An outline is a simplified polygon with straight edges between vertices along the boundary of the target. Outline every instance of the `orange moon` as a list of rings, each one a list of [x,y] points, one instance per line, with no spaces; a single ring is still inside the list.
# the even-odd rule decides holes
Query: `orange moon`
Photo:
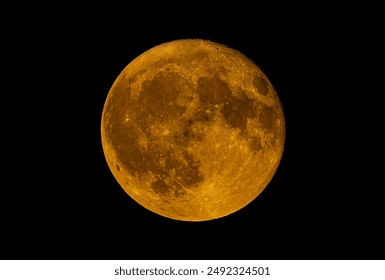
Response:
[[[240,210],[256,198],[266,187],[274,176],[282,157],[285,139],[285,120],[282,105],[273,86],[261,69],[242,53],[225,45],[202,39],[181,39],[160,44],[144,52],[129,63],[116,78],[106,98],[101,119],[101,140],[106,161],[115,179],[130,197],[145,208],[167,218],[184,221],[204,221],[221,218]]]

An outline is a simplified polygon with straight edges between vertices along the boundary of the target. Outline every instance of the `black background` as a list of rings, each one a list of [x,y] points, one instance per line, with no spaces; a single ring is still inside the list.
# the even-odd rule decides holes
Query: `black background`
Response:
[[[373,35],[357,18],[343,11],[316,14],[310,11],[281,18],[271,10],[262,11],[246,7],[228,6],[226,11],[198,12],[188,17],[184,12],[192,7],[185,6],[168,13],[160,12],[157,17],[150,16],[146,10],[129,8],[114,16],[120,8],[99,14],[86,10],[61,14],[53,13],[45,17],[23,22],[15,31],[10,31],[3,57],[9,64],[4,79],[3,119],[4,181],[1,192],[1,259],[381,259],[384,255],[384,231],[381,226],[384,210],[381,192],[384,184],[374,179],[381,166],[381,126],[374,123],[382,118],[375,98],[381,91],[370,88],[376,77]],[[104,101],[114,80],[128,63],[141,53],[163,42],[184,38],[201,38],[224,44],[240,51],[254,61],[266,74],[276,89],[284,108],[287,130],[285,148],[281,164],[270,184],[256,200],[239,211],[222,219],[195,223],[170,220],[148,211],[132,200],[117,183],[108,168],[101,145],[100,124]],[[348,16],[341,19],[341,13]]]

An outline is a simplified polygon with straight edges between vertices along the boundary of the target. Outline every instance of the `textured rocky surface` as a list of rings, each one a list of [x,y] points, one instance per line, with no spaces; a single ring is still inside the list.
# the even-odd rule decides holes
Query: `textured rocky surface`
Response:
[[[102,123],[102,141],[107,161],[115,177],[129,195],[139,203],[148,209],[169,218],[192,221],[213,219],[225,216],[238,210],[250,202],[266,187],[276,171],[283,151],[285,136],[285,128],[283,112],[277,94],[267,78],[257,66],[240,53],[224,46],[207,41],[197,40],[182,40],[160,45],[144,53],[129,64],[117,78],[108,95],[103,112]]]

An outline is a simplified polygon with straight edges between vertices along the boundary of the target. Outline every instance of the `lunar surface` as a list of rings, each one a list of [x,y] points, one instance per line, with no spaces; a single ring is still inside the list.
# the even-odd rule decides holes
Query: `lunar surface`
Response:
[[[248,58],[236,50],[224,45],[205,40],[193,39],[184,39],[164,43],[147,50],[128,64],[116,79],[107,96],[102,113],[101,130],[102,145],[107,163],[114,177],[129,196],[145,208],[164,217],[185,221],[205,221],[224,217],[241,209],[255,199],[267,186],[277,170],[283,153],[285,138],[285,122],[282,105],[274,88],[264,73]]]

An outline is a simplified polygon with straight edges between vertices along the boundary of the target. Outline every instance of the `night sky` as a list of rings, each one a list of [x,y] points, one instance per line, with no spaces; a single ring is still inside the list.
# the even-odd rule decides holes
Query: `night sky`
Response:
[[[363,68],[356,64],[366,60],[368,53],[356,51],[356,55],[364,58],[352,60],[347,50],[357,38],[357,24],[338,26],[321,24],[310,15],[296,22],[286,21],[274,24],[252,18],[235,21],[225,17],[199,24],[191,24],[191,18],[182,17],[169,22],[155,22],[152,27],[137,26],[132,22],[104,22],[101,17],[95,17],[83,23],[57,26],[51,33],[45,24],[24,25],[22,34],[33,34],[32,39],[19,38],[24,49],[17,52],[8,84],[12,86],[10,101],[2,106],[12,110],[4,116],[7,145],[3,146],[6,156],[5,182],[0,197],[2,247],[0,251],[0,259],[321,259],[381,259],[384,255],[384,243],[380,237],[385,235],[379,224],[385,213],[379,189],[384,187],[372,177],[381,169],[369,157],[369,149],[377,144],[372,127],[363,117],[369,109],[365,98],[359,98],[368,83],[361,84]],[[236,49],[254,61],[268,77],[275,88],[283,105],[286,121],[286,137],[285,148],[280,165],[270,184],[253,202],[234,214],[217,220],[196,223],[171,220],[154,214],[133,201],[116,182],[106,163],[101,145],[100,128],[103,105],[113,81],[128,63],[141,53],[161,43],[184,38],[207,39]]]

